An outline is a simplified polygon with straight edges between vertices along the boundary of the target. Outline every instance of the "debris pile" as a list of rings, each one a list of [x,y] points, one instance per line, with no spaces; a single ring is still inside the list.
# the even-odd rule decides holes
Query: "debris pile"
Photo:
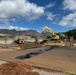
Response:
[[[40,74],[36,72],[32,72],[32,66],[30,65],[23,64],[11,62],[7,63],[0,65],[0,75],[38,75]]]

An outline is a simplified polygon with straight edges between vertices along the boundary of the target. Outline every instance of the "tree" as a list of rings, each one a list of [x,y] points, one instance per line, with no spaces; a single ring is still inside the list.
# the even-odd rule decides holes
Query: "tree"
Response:
[[[59,33],[61,32],[57,33],[57,35],[59,35],[61,40],[63,40],[65,38],[65,34],[63,32]]]
[[[38,42],[37,36],[34,36],[30,37],[35,39],[35,42]]]
[[[70,30],[66,32],[63,33],[67,36],[68,36],[69,39],[71,36],[75,39],[76,39],[76,29],[72,29],[74,30]]]

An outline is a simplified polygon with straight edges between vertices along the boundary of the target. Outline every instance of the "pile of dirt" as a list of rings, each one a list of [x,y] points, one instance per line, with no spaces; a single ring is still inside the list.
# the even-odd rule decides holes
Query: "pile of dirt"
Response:
[[[0,65],[0,75],[38,75],[40,74],[36,72],[32,72],[32,66],[30,65],[23,64],[11,62],[8,63]]]
[[[37,43],[25,43],[25,49],[27,49],[34,48],[41,47],[41,44]]]

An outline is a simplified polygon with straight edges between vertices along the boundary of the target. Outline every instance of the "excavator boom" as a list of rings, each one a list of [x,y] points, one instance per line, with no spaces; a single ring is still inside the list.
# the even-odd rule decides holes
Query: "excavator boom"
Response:
[[[48,30],[51,34],[52,32],[52,36],[55,36],[51,38],[54,39],[60,39],[59,35],[55,34],[53,30],[45,26],[44,29],[44,36],[46,36],[46,31]]]

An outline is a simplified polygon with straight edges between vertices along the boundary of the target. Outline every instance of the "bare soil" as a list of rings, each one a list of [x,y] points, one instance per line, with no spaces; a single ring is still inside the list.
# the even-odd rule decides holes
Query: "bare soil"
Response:
[[[17,63],[11,62],[8,63],[0,65],[0,75],[39,75],[39,73],[37,72],[32,72],[32,66],[24,64]]]
[[[27,49],[18,51],[16,50],[12,51],[8,51],[8,48],[7,50],[6,48],[7,51],[3,52],[0,48],[0,59],[2,60],[11,61],[24,63],[28,63],[33,65],[34,66],[45,68],[54,70],[63,71],[72,71],[76,72],[76,46],[75,48],[69,47],[61,47],[48,51],[41,54],[37,56],[33,57],[32,58],[23,60],[17,59],[15,58],[18,56],[24,55],[30,52],[33,52],[43,49],[47,48],[45,47],[39,47],[37,48]]]

